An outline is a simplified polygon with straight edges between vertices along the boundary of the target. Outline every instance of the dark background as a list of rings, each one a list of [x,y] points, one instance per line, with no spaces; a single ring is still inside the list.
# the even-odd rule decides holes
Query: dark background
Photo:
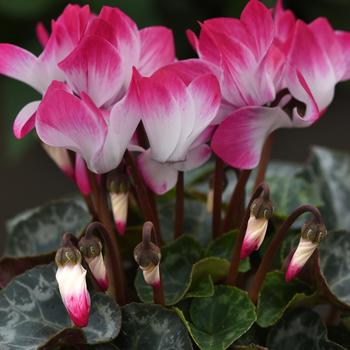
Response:
[[[3,241],[4,221],[20,211],[36,206],[50,199],[75,191],[73,184],[60,172],[44,153],[36,141],[33,133],[20,141],[16,140],[12,134],[12,122],[18,111],[28,102],[36,99],[36,93],[30,88],[19,82],[0,76],[0,249]],[[220,16],[237,17],[248,0],[134,0],[112,1],[94,0],[92,1],[71,1],[82,4],[89,3],[93,10],[97,11],[105,4],[119,7],[135,20],[139,27],[151,25],[166,25],[174,30],[178,58],[184,58],[195,56],[186,39],[185,30],[191,28],[198,32],[197,20]],[[316,144],[349,151],[350,147],[349,133],[350,127],[349,109],[350,105],[350,83],[342,83],[337,88],[335,100],[327,112],[317,124],[307,129],[289,130],[281,130],[277,132],[274,141],[273,158],[278,159],[302,161],[307,158],[310,145]],[[37,54],[41,52],[35,36],[35,24],[40,20],[49,28],[50,19],[57,17],[68,2],[61,0],[0,0],[0,42],[9,42],[23,47]],[[308,21],[320,16],[327,16],[336,29],[350,30],[350,0],[291,0],[285,2],[285,6],[292,9],[298,17]],[[271,7],[275,1],[263,1]]]

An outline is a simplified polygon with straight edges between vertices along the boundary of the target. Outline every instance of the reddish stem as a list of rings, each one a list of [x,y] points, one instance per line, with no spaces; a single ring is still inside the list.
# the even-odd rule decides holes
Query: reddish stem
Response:
[[[176,203],[175,220],[175,224],[174,237],[175,239],[181,236],[183,232],[184,214],[184,173],[180,171],[178,174],[178,178],[176,188]]]
[[[231,197],[227,211],[223,227],[223,232],[227,232],[231,229],[240,227],[241,221],[244,214],[244,210],[245,206],[244,204],[245,194],[245,188],[248,180],[252,170],[243,170],[240,171],[236,185]]]
[[[221,230],[221,218],[222,196],[224,176],[224,163],[218,156],[216,159],[216,164],[215,168],[213,188],[214,192],[213,205],[212,228],[213,236],[214,239],[220,236]]]
[[[254,189],[257,188],[258,185],[265,180],[265,176],[268,165],[270,159],[273,141],[273,138],[271,133],[265,141],[262,152],[260,160],[258,167],[257,175],[255,180]]]

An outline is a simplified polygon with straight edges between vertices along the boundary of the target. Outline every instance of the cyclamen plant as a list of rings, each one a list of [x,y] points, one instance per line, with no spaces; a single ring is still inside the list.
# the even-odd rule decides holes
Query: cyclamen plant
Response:
[[[315,150],[316,170],[309,166],[297,175],[293,166],[271,164],[266,175],[272,142],[271,133],[279,128],[308,127],[318,120],[332,101],[336,83],[350,79],[350,33],[335,31],[326,19],[320,18],[308,24],[298,19],[278,1],[275,9],[269,9],[257,0],[249,0],[240,18],[213,18],[200,23],[199,36],[188,30],[188,38],[199,58],[176,60],[172,31],[160,26],[141,29],[118,8],[104,7],[98,15],[91,13],[88,6],[68,5],[58,19],[53,21],[50,34],[40,23],[36,30],[43,50],[38,57],[12,44],[0,44],[0,73],[28,84],[41,93],[43,99],[27,104],[17,115],[13,128],[16,138],[22,138],[33,130],[39,138],[43,148],[64,173],[75,182],[83,200],[76,198],[54,202],[9,222],[8,254],[0,260],[0,349],[53,349],[69,347],[79,349],[201,349],[208,350],[261,348],[278,349],[344,349],[348,344],[331,340],[326,327],[349,333],[350,288],[349,280],[350,235],[343,232],[327,233],[326,224],[333,230],[344,217],[334,211],[331,221],[326,214],[339,206],[324,198],[323,160],[328,151]],[[281,196],[285,182],[289,185],[284,206]],[[347,184],[331,187],[350,189],[344,175],[337,179]],[[326,311],[316,312],[315,305],[328,304]],[[350,170],[350,159],[342,158],[341,164]],[[303,225],[297,218],[309,213]],[[256,166],[255,181],[250,179]]]

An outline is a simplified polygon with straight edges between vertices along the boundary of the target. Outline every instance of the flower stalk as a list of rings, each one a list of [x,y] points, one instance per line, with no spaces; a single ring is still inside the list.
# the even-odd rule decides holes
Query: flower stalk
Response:
[[[181,236],[183,232],[184,214],[184,173],[180,171],[178,175],[178,178],[176,188],[176,199],[175,218],[174,239],[176,239]]]
[[[264,255],[262,259],[251,286],[248,293],[253,302],[256,302],[259,294],[259,292],[266,275],[270,269],[275,254],[278,250],[288,231],[293,224],[299,217],[305,213],[312,213],[314,222],[318,224],[322,224],[322,221],[320,213],[318,209],[310,205],[303,205],[292,212],[279,229],[273,238]]]
[[[221,217],[222,195],[223,190],[224,170],[224,164],[222,160],[218,157],[216,157],[216,164],[215,168],[213,188],[214,188],[213,201],[213,206],[212,227],[212,231],[214,239],[220,236],[221,230]]]
[[[223,233],[227,232],[231,229],[240,227],[241,222],[244,212],[245,188],[251,174],[251,170],[241,170],[239,174],[238,179],[230,200],[229,205],[227,209],[225,218],[223,226]]]
[[[125,160],[129,171],[133,179],[135,190],[137,194],[139,204],[146,220],[154,222],[155,240],[157,245],[161,246],[162,242],[159,223],[158,217],[156,211],[156,206],[152,204],[149,194],[141,177],[137,169],[133,158],[131,154],[127,151],[125,154]]]

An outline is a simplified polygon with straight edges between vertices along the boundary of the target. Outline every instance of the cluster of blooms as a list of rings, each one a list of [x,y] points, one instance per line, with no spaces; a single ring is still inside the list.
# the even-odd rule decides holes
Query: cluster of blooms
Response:
[[[87,6],[68,5],[57,21],[53,21],[50,36],[41,24],[36,28],[44,51],[37,57],[25,50],[10,44],[0,44],[0,73],[28,84],[42,94],[42,100],[29,103],[19,113],[14,122],[14,135],[21,139],[34,128],[47,151],[65,173],[75,179],[81,192],[86,195],[90,192],[87,169],[96,174],[105,174],[117,168],[122,163],[126,150],[138,152],[137,166],[149,188],[158,194],[163,194],[175,186],[179,173],[197,168],[209,160],[212,151],[227,164],[238,169],[251,169],[258,164],[263,144],[271,132],[282,127],[306,127],[317,121],[333,99],[335,84],[350,77],[350,33],[334,31],[326,19],[320,18],[308,24],[296,19],[292,13],[283,9],[280,0],[273,12],[257,0],[250,0],[241,15],[240,19],[226,18],[209,19],[200,24],[199,36],[188,30],[188,38],[199,58],[176,61],[172,32],[161,26],[139,29],[131,19],[117,8],[103,7],[99,15],[92,14]],[[267,220],[264,215],[250,219],[248,230],[255,243],[246,240],[242,254],[243,258],[260,245],[267,228]],[[121,234],[125,230],[127,191],[119,191],[113,184],[111,194],[117,228]],[[139,130],[144,131],[148,141],[141,141]],[[81,265],[76,252],[73,266]]]

